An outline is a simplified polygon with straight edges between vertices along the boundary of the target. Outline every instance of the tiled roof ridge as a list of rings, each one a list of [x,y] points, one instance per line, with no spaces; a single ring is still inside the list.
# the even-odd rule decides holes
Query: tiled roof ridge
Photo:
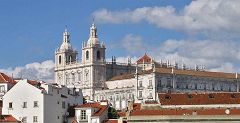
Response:
[[[125,79],[131,79],[135,77],[136,73],[126,73],[124,74],[115,76],[109,79],[108,81],[122,80]],[[148,74],[153,72],[153,70],[146,70],[139,72],[138,75]]]
[[[203,71],[191,70],[187,70],[172,68],[157,67],[156,69],[155,67],[155,71],[158,73],[166,73],[168,74],[173,72],[174,74],[183,75],[188,75],[197,76],[206,77],[221,78],[227,78],[236,79],[234,78],[239,77],[240,79],[240,74],[232,73],[219,72],[213,71]]]
[[[13,78],[9,76],[4,73],[0,72],[0,81],[2,78],[3,81],[1,82],[4,82],[16,84],[16,82]]]
[[[147,115],[238,115],[240,114],[240,110],[235,108],[230,108],[232,109],[226,108],[209,108],[203,109],[199,108],[197,109],[160,109],[156,110],[152,109],[133,110],[130,115],[132,116]]]

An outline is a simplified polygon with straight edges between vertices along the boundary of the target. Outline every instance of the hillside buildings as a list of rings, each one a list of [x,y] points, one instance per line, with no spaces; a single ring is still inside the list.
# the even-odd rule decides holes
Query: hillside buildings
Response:
[[[70,43],[70,34],[66,29],[63,35],[63,41],[60,47],[55,51],[55,79],[56,83],[70,87],[75,87],[78,89],[82,89],[84,97],[89,100],[99,101],[102,100],[108,100],[118,110],[127,108],[128,101],[136,100],[140,102],[150,100],[157,100],[157,93],[164,92],[239,92],[239,74],[233,73],[211,72],[205,70],[198,66],[194,69],[187,69],[186,65],[179,66],[178,64],[172,65],[168,62],[158,62],[146,54],[135,63],[131,63],[130,58],[126,64],[121,63],[117,63],[115,57],[112,58],[112,62],[107,62],[105,56],[106,47],[104,43],[99,41],[96,25],[93,23],[90,29],[89,39],[82,44],[82,57],[78,59],[78,52],[74,49],[72,47]]]
[[[181,93],[162,93],[158,94],[159,99],[155,102],[145,102],[141,104],[139,103],[130,104],[125,116],[123,116],[125,120],[129,123],[133,123],[138,122],[142,123],[157,122],[167,123],[176,122],[187,122],[189,123],[198,122],[217,123],[215,122],[228,123],[235,123],[240,121],[239,115],[240,117],[239,102],[240,94],[238,93]]]
[[[83,99],[81,91],[80,92],[76,92],[75,88],[70,89],[66,87],[55,84],[49,84],[42,82],[43,83],[32,81],[24,80],[20,80],[18,83],[3,96],[3,101],[2,114],[7,115],[11,115],[15,118],[23,123],[55,123],[66,122],[68,121],[69,111],[69,107],[71,106],[78,105],[83,103]]]

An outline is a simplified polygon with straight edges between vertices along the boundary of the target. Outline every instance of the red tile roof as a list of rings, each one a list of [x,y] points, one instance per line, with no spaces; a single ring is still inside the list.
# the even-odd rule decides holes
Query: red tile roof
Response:
[[[151,63],[152,61],[152,60],[145,52],[144,56],[143,56],[139,59],[137,61],[138,64],[147,63]]]
[[[74,120],[70,123],[78,123],[75,117]]]
[[[124,75],[120,75],[112,77],[109,81],[121,80],[126,79],[130,79],[136,77],[134,75],[136,74],[122,74]]]
[[[38,85],[40,83],[38,81],[34,80],[27,80],[28,83],[34,86]]]
[[[16,119],[11,115],[0,115],[0,122],[21,122]]]
[[[223,78],[234,79],[236,78],[236,74],[234,73],[228,73],[218,72],[202,71],[189,70],[185,70],[175,69],[174,67],[173,72],[174,74],[181,75],[197,76],[204,77],[219,78]],[[169,74],[173,73],[172,72],[172,68],[165,68],[159,67],[158,69],[157,67],[155,71],[158,73]],[[238,74],[238,77],[240,77],[240,74]]]
[[[126,112],[117,112],[118,116],[121,117],[125,117],[126,116]]]
[[[102,115],[102,113],[106,111],[107,110],[108,110],[109,105],[101,105],[101,104],[97,102],[95,103],[87,103],[74,107],[77,108],[97,108],[98,110],[92,115],[94,116],[98,116]]]
[[[227,110],[229,111],[229,115],[240,115],[240,110],[238,109],[164,109],[152,110],[144,109],[142,110],[133,110],[130,115],[133,116],[156,115],[194,115],[192,114],[201,115],[228,115],[226,114]]]
[[[118,123],[118,120],[116,119],[109,119],[105,121],[103,122],[105,123]]]
[[[135,73],[129,73],[131,74],[126,74],[115,76],[108,80],[110,81],[121,80],[126,79],[130,79],[135,77]],[[138,75],[149,74],[153,72],[152,70],[145,70],[147,71],[142,71],[138,72]]]
[[[0,72],[0,83],[9,83],[16,84],[16,81],[15,81],[10,77],[5,74]]]
[[[233,93],[224,92],[220,93],[188,93],[190,94],[184,93],[159,93],[158,96],[159,100],[162,106],[163,105],[198,105],[215,104],[240,104],[240,93]]]

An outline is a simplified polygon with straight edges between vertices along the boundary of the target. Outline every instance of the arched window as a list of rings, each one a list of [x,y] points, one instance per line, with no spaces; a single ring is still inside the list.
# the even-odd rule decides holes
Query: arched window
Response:
[[[76,74],[72,73],[72,81],[75,82],[76,80],[75,79],[75,75]]]
[[[90,59],[89,58],[89,51],[86,51],[86,60]]]
[[[60,55],[58,60],[59,62],[60,65],[61,63],[61,55]]]
[[[99,61],[101,57],[100,52],[98,49],[97,54],[97,58]]]
[[[69,62],[72,62],[72,56],[70,54],[69,58]]]

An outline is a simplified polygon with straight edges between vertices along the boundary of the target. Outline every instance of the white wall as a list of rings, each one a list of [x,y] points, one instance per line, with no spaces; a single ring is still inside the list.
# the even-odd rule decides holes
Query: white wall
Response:
[[[26,117],[27,117],[27,122],[33,122],[33,116],[37,116],[38,117],[38,121],[39,123],[43,123],[43,95],[41,92],[41,90],[27,83],[27,80],[23,80],[21,81],[20,81],[10,90],[4,95],[3,100],[3,106],[2,110],[3,114],[10,114],[17,119],[21,121],[21,118]],[[13,108],[11,109],[8,108],[9,102],[12,102]],[[34,103],[34,101],[38,101],[38,107],[33,107]],[[23,102],[27,102],[27,108],[23,108]]]

